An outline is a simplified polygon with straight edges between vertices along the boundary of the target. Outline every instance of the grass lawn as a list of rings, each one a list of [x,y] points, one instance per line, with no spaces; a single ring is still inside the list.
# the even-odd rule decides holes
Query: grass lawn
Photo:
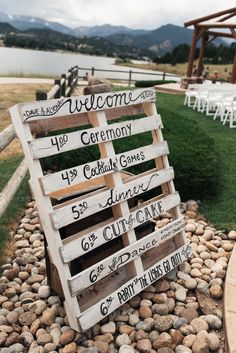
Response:
[[[235,139],[236,137],[236,130],[223,125],[218,121],[213,121],[212,117],[208,117],[204,114],[198,113],[189,108],[183,106],[184,96],[160,93],[157,93],[157,108],[162,117],[163,123],[165,126],[165,116],[178,112],[179,122],[181,125],[181,119],[190,119],[198,123],[201,128],[215,141],[217,151],[220,157],[221,163],[215,172],[219,174],[220,178],[219,179],[218,192],[216,196],[209,198],[208,195],[201,201],[200,211],[206,216],[207,220],[219,228],[228,230],[232,229],[236,229],[236,147]],[[165,130],[163,130],[163,135],[165,135]]]

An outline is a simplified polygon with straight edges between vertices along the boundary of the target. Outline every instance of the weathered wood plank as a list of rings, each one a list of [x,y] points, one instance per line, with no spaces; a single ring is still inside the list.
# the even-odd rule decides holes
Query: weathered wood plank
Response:
[[[71,202],[65,203],[66,205],[55,206],[54,210],[51,214],[52,220],[55,228],[58,229],[62,227],[84,218],[90,215],[122,202],[152,189],[168,181],[173,179],[174,175],[173,168],[168,168],[163,170],[149,173],[145,176],[137,175],[134,180],[125,184],[120,187],[110,189],[106,191],[99,192],[92,196],[84,196],[76,199]]]
[[[38,180],[43,174],[39,160],[33,160],[32,157],[27,140],[31,133],[28,124],[22,124],[21,119],[22,118],[17,106],[14,106],[11,110],[11,116],[18,135],[21,139],[22,146],[26,157],[31,176],[31,183],[33,190],[43,229],[44,229],[53,263],[55,264],[59,273],[65,299],[64,305],[68,316],[69,325],[75,330],[80,330],[78,323],[75,317],[75,312],[79,316],[80,310],[77,298],[71,297],[67,282],[67,279],[71,276],[69,266],[61,261],[60,252],[59,248],[62,244],[59,232],[52,225],[48,214],[52,207],[50,198],[43,195]]]
[[[120,138],[127,137],[149,131],[150,131],[161,126],[161,121],[160,116],[157,115],[150,118],[144,118],[137,120],[130,120],[112,124],[102,127],[98,127],[62,134],[49,137],[40,138],[30,141],[33,157],[35,159],[58,154],[64,152],[97,144],[115,140]]]
[[[100,189],[106,187],[105,180],[105,178],[106,177],[102,176],[95,179],[86,181],[87,182],[82,182],[63,189],[61,189],[55,192],[50,193],[49,196],[53,199],[55,199],[59,201],[64,199],[68,197],[78,196],[85,193],[89,193],[95,190]],[[132,176],[132,174],[124,172],[120,172],[122,180],[126,180]]]
[[[0,217],[1,217],[3,213],[4,213],[17,191],[23,179],[26,174],[28,168],[27,165],[26,159],[24,158],[11,178],[0,194]]]
[[[111,189],[116,188],[121,188],[123,185],[123,181],[121,177],[121,173],[112,173],[104,176],[107,188]],[[106,117],[106,113],[104,112],[95,112],[89,113],[89,120],[94,127],[103,126],[107,126],[108,124]],[[129,209],[128,200],[124,200],[123,202],[110,206],[114,217],[120,217],[125,215],[129,213]],[[115,157],[115,150],[112,141],[109,141],[105,143],[99,144],[99,148],[100,152],[102,158],[111,157]],[[127,268],[131,276],[135,276],[144,270],[141,259],[139,257],[127,265]],[[135,231],[132,229],[122,235],[122,241],[125,246],[136,241],[136,236]],[[132,177],[128,180],[132,181]]]
[[[159,170],[163,168],[168,168],[169,166],[169,162],[168,157],[169,156],[165,155],[164,156],[156,158],[155,160],[156,168]],[[171,180],[161,185],[162,193],[166,195],[176,192],[175,191],[175,186],[173,180]],[[143,106],[145,113],[150,117],[156,114],[157,114],[157,110],[156,105],[155,103],[144,103]],[[182,245],[186,243],[185,236],[184,232],[180,232],[174,239],[176,247],[177,248],[181,247]],[[163,141],[163,137],[161,129],[156,129],[152,131],[153,143],[155,143]],[[177,218],[181,216],[179,205],[172,210],[172,217]]]
[[[16,106],[12,110],[13,119],[18,134],[22,140],[24,151],[28,159],[36,199],[53,262],[57,266],[64,293],[66,310],[70,325],[77,330],[88,328],[164,275],[186,258],[190,250],[188,246],[184,246],[183,227],[183,218],[180,214],[178,207],[180,200],[174,188],[173,181],[174,173],[168,162],[168,149],[161,133],[162,124],[155,107],[155,90],[150,88],[133,91],[108,93],[81,97],[65,98],[20,105],[21,114]],[[78,166],[44,177],[40,162],[36,159],[96,144],[97,144],[101,155],[100,160]],[[62,240],[58,229],[85,218],[103,210],[109,208],[113,214],[112,218]],[[110,250],[86,262],[81,273],[71,276],[69,262],[120,235],[124,248],[120,243],[115,252]],[[154,144],[116,155],[112,141],[151,130]],[[51,195],[64,190],[99,181],[99,177],[104,179],[104,188],[70,200],[53,207]],[[151,220],[166,210],[170,210],[173,222],[149,234],[137,241],[135,227]],[[122,180],[121,170],[152,159],[156,162],[156,168],[135,176],[130,176],[126,181]],[[159,186],[163,194],[131,209],[129,207],[128,200]],[[125,120],[108,125],[108,120],[113,119],[117,112],[142,110],[149,117],[133,120]],[[110,280],[115,276],[119,276],[113,282],[112,287],[102,288],[97,299],[95,295],[90,297],[91,302],[85,304],[77,297],[77,293],[84,295],[93,289],[97,290],[100,284]],[[45,128],[56,132],[55,136],[33,139],[32,133],[33,129],[41,129],[45,122]],[[84,130],[58,134],[62,127],[82,126],[87,124]]]
[[[126,302],[146,288],[176,267],[184,261],[186,261],[191,252],[191,249],[190,245],[185,245],[183,246],[164,258],[153,266],[139,275],[133,278],[117,290],[78,316],[79,322],[83,330],[86,330],[93,326],[94,324],[104,318],[120,306]]]
[[[10,124],[9,126],[4,129],[4,130],[0,132],[0,152],[2,152],[16,136],[15,130],[13,124]]]
[[[80,232],[64,240],[61,249],[61,254],[64,262],[69,262],[78,257],[85,254],[103,244],[123,234],[129,230],[145,223],[157,217],[160,213],[165,212],[177,206],[180,202],[180,198],[178,192],[167,196],[161,199],[159,196],[145,202],[130,210],[130,213],[123,217],[120,217],[113,221],[109,220],[100,225],[93,226],[90,232],[87,228],[84,232]]]
[[[68,280],[72,296],[76,295],[79,292],[90,286],[113,272],[114,272],[148,251],[174,236],[184,229],[185,224],[184,217],[182,217],[175,220],[163,227],[155,231],[141,239],[129,245],[112,255],[99,262],[78,274],[73,276]]]
[[[108,296],[113,292],[114,292],[132,278],[130,275],[129,269],[125,266],[120,269],[120,270],[113,273],[82,292],[77,296],[82,313],[90,307],[96,304],[101,300]],[[159,246],[149,251],[145,255],[141,257],[142,263],[143,263],[144,271],[151,267],[158,262],[162,260],[164,256],[166,256],[170,254],[176,250],[175,245],[172,239],[170,239]],[[109,283],[109,286],[106,284]],[[153,259],[153,261],[150,260]]]
[[[123,106],[128,106],[146,102],[155,101],[156,97],[154,88],[146,88],[144,89],[139,89],[132,91],[125,91],[105,93],[100,94],[56,99],[43,101],[39,101],[32,103],[20,104],[19,107],[21,111],[24,122],[34,121],[35,120],[48,118],[50,117],[54,119],[61,116],[70,115],[87,112],[100,111],[102,110],[115,108]]]
[[[30,122],[30,127],[33,134],[47,133],[50,131],[57,131],[66,129],[71,128],[89,125],[90,123],[88,119],[88,113],[81,113],[79,114],[62,116],[57,118],[57,123],[55,124],[54,120],[49,118]],[[137,104],[137,105],[125,107],[121,107],[107,110],[106,115],[108,121],[116,119],[120,119],[125,116],[130,116],[144,113],[143,112],[143,108],[141,104]]]
[[[47,195],[58,190],[86,181],[95,179],[102,176],[115,172],[120,171],[129,167],[148,161],[157,157],[168,153],[168,148],[166,142],[162,142],[158,144],[154,144],[139,148],[126,152],[118,154],[114,157],[109,157],[105,158],[68,169],[52,174],[47,175],[41,178],[41,182],[45,193]]]

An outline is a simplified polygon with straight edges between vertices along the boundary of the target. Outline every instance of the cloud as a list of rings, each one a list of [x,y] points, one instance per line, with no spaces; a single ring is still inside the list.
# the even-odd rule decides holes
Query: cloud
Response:
[[[139,28],[154,29],[164,24],[171,23],[181,25],[186,21],[235,6],[235,0],[227,0],[227,5],[220,0],[204,0],[204,8],[201,1],[189,0],[170,0],[166,1],[154,0],[70,0],[63,1],[53,0],[0,0],[0,10],[7,13],[22,15],[26,15],[43,18],[52,21],[56,21],[71,27],[75,27],[85,25],[100,25],[105,23],[109,23],[115,25],[124,25],[133,28]]]

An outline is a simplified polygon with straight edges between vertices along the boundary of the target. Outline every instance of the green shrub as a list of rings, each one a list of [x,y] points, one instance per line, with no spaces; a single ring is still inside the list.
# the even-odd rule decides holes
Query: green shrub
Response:
[[[176,83],[176,81],[170,80],[146,80],[144,81],[136,81],[135,83],[135,87],[141,87],[139,88],[146,87],[151,87],[157,85],[172,83]]]
[[[180,117],[178,113],[171,113],[165,112],[163,119],[164,129],[163,134],[168,143],[170,152],[169,158],[170,164],[174,167],[175,173],[175,184],[176,188],[180,193],[182,199],[186,200],[190,198],[197,199],[202,199],[207,196],[216,194],[217,190],[219,171],[219,157],[216,151],[214,140],[207,135],[198,125],[198,124],[188,119],[179,119]]]

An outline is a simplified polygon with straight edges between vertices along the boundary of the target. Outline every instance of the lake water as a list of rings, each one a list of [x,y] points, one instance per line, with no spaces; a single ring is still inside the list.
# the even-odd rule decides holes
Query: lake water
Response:
[[[95,67],[95,76],[98,76],[106,78],[128,79],[130,68],[114,65],[115,59],[113,58],[101,57],[79,54],[74,54],[62,53],[43,51],[24,49],[0,47],[0,75],[10,75],[12,76],[22,74],[25,76],[38,75],[45,76],[59,76],[63,73],[65,73],[72,67],[77,65],[81,68],[86,68],[86,70],[80,70],[80,75],[85,75],[85,72],[91,73],[91,68]],[[133,69],[131,70],[139,73],[136,74],[132,74],[132,79],[137,80],[155,80],[162,79],[162,74],[161,72],[137,69]],[[113,72],[96,72],[96,69],[117,70],[125,71],[128,73]],[[180,79],[174,75],[169,76],[165,79],[171,79],[178,80]],[[145,75],[140,73],[141,72],[146,73]]]

